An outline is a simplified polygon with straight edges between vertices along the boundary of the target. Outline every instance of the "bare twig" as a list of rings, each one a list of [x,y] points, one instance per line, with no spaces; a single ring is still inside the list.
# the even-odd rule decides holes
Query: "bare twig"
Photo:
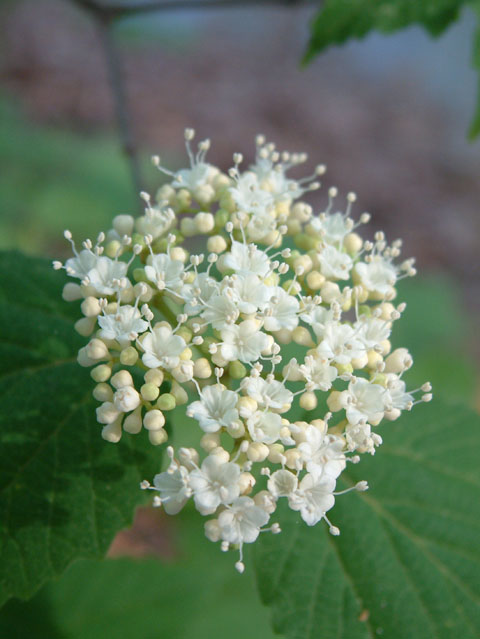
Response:
[[[130,119],[124,76],[122,71],[119,53],[112,32],[112,21],[101,14],[95,14],[96,21],[99,29],[101,42],[104,50],[113,100],[116,120],[122,148],[128,162],[134,188],[137,196],[143,189],[143,185],[139,163],[138,152],[135,142]]]
[[[123,150],[129,164],[133,185],[137,194],[142,190],[142,181],[137,148],[134,139],[130,118],[124,78],[122,72],[119,54],[112,33],[112,26],[116,20],[130,16],[144,13],[165,10],[216,8],[218,9],[248,7],[276,6],[291,7],[309,4],[319,4],[320,0],[142,0],[137,2],[130,0],[115,0],[111,2],[99,0],[73,0],[74,3],[90,13],[97,24],[101,35],[101,40],[105,53],[119,134]]]

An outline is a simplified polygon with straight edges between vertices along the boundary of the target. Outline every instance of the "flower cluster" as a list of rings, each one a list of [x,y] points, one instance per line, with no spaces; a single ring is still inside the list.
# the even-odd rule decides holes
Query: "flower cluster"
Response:
[[[193,129],[184,131],[191,167],[171,173],[156,156],[152,162],[167,179],[154,198],[142,192],[146,212],[140,217],[117,215],[111,230],[77,250],[69,232],[65,232],[75,255],[64,263],[53,263],[77,281],[66,284],[63,294],[66,301],[81,300],[82,317],[76,324],[77,331],[90,340],[77,356],[81,366],[92,366],[98,422],[103,425],[102,436],[109,442],[119,442],[123,432],[136,434],[145,429],[152,445],[167,443],[166,415],[172,410],[174,433],[182,430],[182,439],[189,436],[192,447],[167,447],[169,467],[141,486],[158,492],[153,502],[170,514],[178,513],[190,498],[207,521],[204,528],[209,539],[240,550],[236,568],[243,572],[242,547],[264,531],[280,532],[279,524],[269,522],[281,498],[310,526],[325,519],[332,534],[340,534],[327,515],[339,493],[367,489],[366,481],[336,493],[336,481],[349,462],[358,463],[360,453],[372,453],[383,442],[377,428],[383,419],[394,420],[418,401],[430,401],[430,384],[408,391],[402,375],[413,363],[406,348],[391,349],[390,335],[406,304],[396,302],[396,282],[415,273],[413,260],[400,261],[401,241],[389,245],[381,231],[365,242],[356,230],[371,218],[364,212],[356,223],[350,215],[355,194],[347,194],[345,211],[337,211],[335,188],[330,188],[327,208],[317,216],[302,197],[319,186],[318,179],[326,170],[320,164],[311,176],[295,180],[288,173],[306,161],[306,155],[278,151],[258,135],[255,163],[242,172],[243,157],[237,152],[227,174],[206,161],[208,139],[192,151]]]

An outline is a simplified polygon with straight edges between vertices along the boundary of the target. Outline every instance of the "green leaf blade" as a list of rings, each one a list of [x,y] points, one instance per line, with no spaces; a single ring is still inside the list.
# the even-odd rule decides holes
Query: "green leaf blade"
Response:
[[[76,557],[103,557],[117,531],[130,523],[135,505],[141,501],[140,481],[158,470],[160,453],[140,438],[135,441],[124,438],[119,445],[108,444],[101,439],[101,428],[95,418],[95,403],[91,395],[93,384],[87,371],[76,364],[76,352],[83,341],[73,331],[70,307],[61,300],[62,277],[52,271],[48,262],[8,253],[0,255],[0,267],[3,277],[0,286],[0,325],[3,338],[0,389],[3,410],[0,416],[0,603],[12,596],[29,598],[45,580],[58,576]]]
[[[353,637],[391,637],[395,639],[446,639],[457,636],[473,639],[480,634],[480,550],[478,546],[480,531],[478,448],[480,441],[480,419],[467,409],[449,408],[437,400],[431,406],[419,408],[399,422],[386,425],[382,432],[386,441],[373,458],[364,459],[358,466],[349,467],[345,482],[349,485],[366,478],[371,486],[368,493],[340,496],[329,518],[342,529],[340,537],[332,538],[324,527],[307,528],[292,511],[282,510],[280,520],[283,532],[276,537],[263,536],[254,552],[260,592],[264,602],[272,607],[274,628],[289,638],[349,639]],[[345,593],[351,602],[348,610],[331,604]]]
[[[421,25],[433,36],[438,36],[443,33],[448,26],[458,18],[459,12],[466,0],[423,0],[419,2],[412,0],[326,0],[312,22],[311,35],[304,58],[304,63],[308,63],[319,53],[332,44],[339,45],[350,39],[361,39],[375,30],[381,33],[391,33],[415,24]]]

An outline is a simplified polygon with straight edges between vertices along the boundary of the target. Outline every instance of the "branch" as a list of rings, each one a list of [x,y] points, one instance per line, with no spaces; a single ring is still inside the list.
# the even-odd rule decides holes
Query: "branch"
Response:
[[[128,100],[119,55],[111,30],[111,21],[101,14],[96,13],[95,16],[98,27],[107,65],[110,84],[118,130],[122,148],[129,165],[133,185],[137,197],[143,189],[137,148],[134,140],[128,107]]]
[[[301,5],[316,5],[319,1],[311,0],[149,0],[138,2],[132,1],[106,3],[96,0],[73,0],[76,4],[97,15],[101,15],[110,20],[117,19],[143,13],[166,10],[173,10],[215,8],[219,9],[230,8],[273,6],[295,7]]]

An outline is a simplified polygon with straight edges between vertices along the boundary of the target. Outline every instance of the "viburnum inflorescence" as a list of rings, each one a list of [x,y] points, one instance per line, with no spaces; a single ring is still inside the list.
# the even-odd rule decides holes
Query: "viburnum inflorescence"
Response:
[[[235,566],[243,573],[243,544],[254,542],[262,531],[281,532],[277,522],[268,524],[281,498],[311,526],[325,519],[332,534],[340,534],[327,515],[339,494],[369,488],[364,480],[345,491],[335,492],[336,482],[348,462],[357,463],[361,452],[373,454],[382,441],[376,429],[383,419],[394,420],[419,401],[431,400],[430,383],[409,391],[402,377],[413,361],[405,347],[391,351],[390,335],[406,304],[396,302],[396,282],[415,273],[413,260],[400,261],[401,241],[388,245],[383,232],[377,232],[371,241],[363,241],[356,229],[371,218],[364,212],[356,223],[350,216],[355,194],[348,193],[344,212],[336,210],[337,189],[329,188],[326,211],[316,215],[302,197],[320,186],[317,180],[326,170],[322,164],[308,177],[293,180],[287,173],[306,161],[306,155],[278,151],[258,135],[255,164],[242,172],[242,154],[233,154],[233,166],[226,174],[205,160],[211,142],[201,140],[195,154],[191,147],[195,131],[187,129],[184,136],[191,167],[171,173],[156,155],[152,162],[168,179],[154,199],[142,192],[146,214],[136,219],[127,214],[115,217],[112,230],[77,251],[70,232],[65,232],[75,255],[64,263],[53,263],[79,282],[65,284],[63,295],[67,301],[81,300],[82,318],[76,322],[77,332],[91,340],[77,354],[81,366],[93,366],[94,394],[103,438],[115,444],[124,432],[135,435],[145,428],[152,445],[167,443],[166,414],[175,409],[173,428],[191,435],[192,447],[167,448],[169,467],[140,486],[157,492],[153,502],[173,515],[191,498],[200,514],[209,517],[204,528],[209,540],[221,542],[222,549],[238,548],[241,555]]]

